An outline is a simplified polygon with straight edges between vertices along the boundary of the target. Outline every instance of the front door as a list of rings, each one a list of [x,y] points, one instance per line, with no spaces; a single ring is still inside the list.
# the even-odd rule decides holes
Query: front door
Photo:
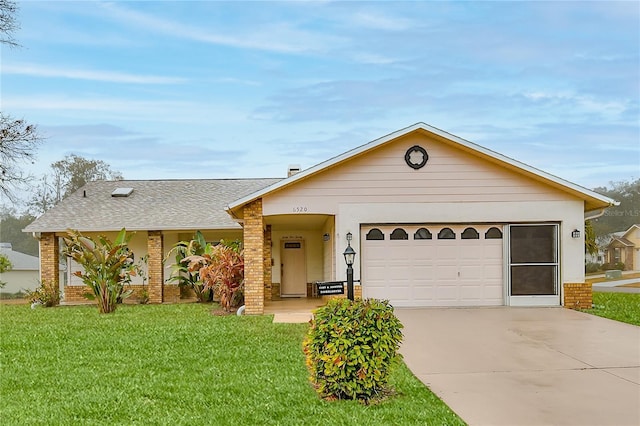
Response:
[[[528,224],[524,225],[509,225],[509,300],[511,306],[560,306],[559,278],[558,225],[554,224]]]
[[[306,297],[307,290],[306,275],[306,265],[304,245],[304,240],[283,240],[281,247],[281,297]]]

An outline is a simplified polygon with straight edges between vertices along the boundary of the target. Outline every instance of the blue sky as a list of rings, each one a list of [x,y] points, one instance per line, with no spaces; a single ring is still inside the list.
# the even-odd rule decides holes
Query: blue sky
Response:
[[[256,177],[284,177],[288,164],[299,164],[304,168],[416,122],[424,122],[591,189],[613,181],[634,179],[640,176],[640,2],[279,2],[94,2],[20,1],[20,31],[15,34],[23,49],[1,48],[1,111],[37,124],[46,138],[32,171],[37,175],[48,171],[49,165],[70,153],[105,161],[129,179]]]

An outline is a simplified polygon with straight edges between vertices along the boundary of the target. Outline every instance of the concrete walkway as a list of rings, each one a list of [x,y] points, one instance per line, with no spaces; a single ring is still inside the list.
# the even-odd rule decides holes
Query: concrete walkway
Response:
[[[470,425],[640,425],[640,327],[630,325],[562,308],[497,308],[455,308],[397,309],[396,313],[405,326],[401,352],[410,369]]]
[[[640,293],[640,288],[636,287],[621,287],[629,284],[635,284],[640,282],[639,277],[634,279],[624,279],[609,281],[600,282],[592,284],[593,291],[598,292],[608,292],[631,293]]]

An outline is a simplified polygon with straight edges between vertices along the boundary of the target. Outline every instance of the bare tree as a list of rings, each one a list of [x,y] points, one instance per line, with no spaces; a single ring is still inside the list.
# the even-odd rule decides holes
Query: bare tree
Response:
[[[19,28],[19,25],[16,16],[18,9],[16,2],[9,0],[0,0],[0,43],[6,45],[13,47],[20,46],[13,37],[13,33]]]
[[[13,190],[18,188],[30,181],[30,176],[25,174],[19,167],[20,163],[33,163],[35,158],[36,151],[41,139],[37,133],[37,129],[35,125],[28,124],[23,119],[15,119],[0,112],[0,192],[12,200],[14,199]]]
[[[0,111],[0,194],[7,196],[10,200],[15,201],[14,190],[19,188],[30,180],[30,176],[25,174],[19,166],[21,162],[33,163],[36,150],[41,140],[37,133],[36,125],[28,124],[24,119],[16,119]],[[20,27],[16,18],[18,10],[17,2],[9,0],[0,0],[0,44],[15,47],[20,46],[13,37],[13,33]]]

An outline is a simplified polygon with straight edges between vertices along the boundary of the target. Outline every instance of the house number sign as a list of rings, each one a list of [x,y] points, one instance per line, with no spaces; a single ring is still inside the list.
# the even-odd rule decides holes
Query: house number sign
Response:
[[[417,170],[425,166],[429,158],[426,150],[422,147],[418,145],[414,145],[414,146],[408,149],[405,154],[405,161],[409,167]]]
[[[293,208],[293,213],[303,213],[308,212],[308,207],[306,206],[296,206],[294,207]]]

